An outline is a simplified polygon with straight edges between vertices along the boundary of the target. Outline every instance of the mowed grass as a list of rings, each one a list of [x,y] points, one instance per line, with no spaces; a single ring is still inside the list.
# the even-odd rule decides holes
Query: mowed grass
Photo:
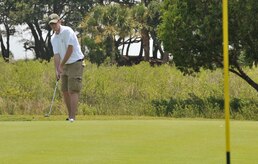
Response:
[[[112,119],[108,120],[78,120],[72,123],[64,121],[51,121],[51,119],[47,121],[1,121],[0,124],[0,163],[3,164],[26,164],[60,164],[131,164],[221,164],[226,163],[225,156],[225,129],[223,120],[172,119],[168,120],[164,119],[127,119],[116,120]],[[249,121],[231,121],[231,159],[233,164],[253,164],[258,162],[258,123]]]

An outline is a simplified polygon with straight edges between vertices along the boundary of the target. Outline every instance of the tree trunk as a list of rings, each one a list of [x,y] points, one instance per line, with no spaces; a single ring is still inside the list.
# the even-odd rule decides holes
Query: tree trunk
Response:
[[[102,5],[104,5],[104,0],[99,0],[98,3]]]
[[[2,56],[5,61],[7,62],[10,60],[7,60],[8,54],[7,56],[7,51],[5,46],[3,40],[1,33],[0,34],[0,38],[1,50]]]
[[[143,43],[144,55],[144,59],[145,61],[149,61],[149,57],[150,55],[149,51],[150,47],[149,42],[150,39],[148,30],[144,28],[144,29],[141,30],[142,39]]]
[[[51,53],[49,52],[51,52],[51,48],[46,46],[46,45],[43,39],[41,30],[37,24],[27,23],[31,31],[34,38],[35,44],[35,46],[31,46],[26,48],[27,49],[34,49],[36,57],[36,59],[41,59],[49,61],[53,54]],[[34,28],[36,27],[36,29]],[[34,26],[35,24],[35,27]]]
[[[126,55],[128,58],[129,54],[129,51],[131,43],[131,36],[130,36],[128,44],[126,51]]]
[[[51,50],[52,52],[51,47],[47,46],[49,44],[46,44],[46,40],[45,42],[42,35],[42,31],[37,21],[35,24],[37,31],[39,35],[40,41],[39,39],[40,43],[40,44],[43,50],[44,50],[43,53],[44,51],[43,55],[43,59],[48,60],[46,61],[50,61],[50,60],[53,55],[51,52]]]
[[[158,54],[158,49],[157,44],[155,39],[153,39],[153,43],[152,48],[153,46],[153,53],[152,51],[153,55],[153,59],[157,59],[158,57],[157,52]]]
[[[168,52],[164,52],[164,51],[161,46],[160,41],[157,46],[159,51],[161,55],[161,57],[162,63],[166,63],[169,62],[169,53]]]
[[[146,7],[149,3],[149,1],[147,0],[141,0],[142,4],[143,2]]]
[[[122,44],[123,42],[122,47],[122,48],[121,52],[122,50],[121,54],[123,57],[124,47],[125,49],[125,44],[124,43],[125,39],[123,37]]]
[[[169,53],[168,52],[164,52],[164,54],[162,58],[162,63],[166,63],[169,62]]]
[[[229,69],[230,72],[234,73],[244,80],[258,92],[258,84],[251,79],[240,67],[238,64],[233,65],[236,67],[237,71],[233,69]]]
[[[11,33],[10,35],[10,29],[8,25],[9,24],[4,23],[4,24],[6,31],[6,39],[7,37],[6,46],[7,44],[6,48],[5,61],[8,62],[9,62],[10,52],[10,37]]]
[[[140,47],[139,58],[142,58],[143,54],[143,40],[141,38],[141,43]]]
[[[32,23],[27,23],[31,31],[34,38],[35,44],[34,42],[35,46],[31,46],[26,48],[27,49],[32,49],[30,48],[34,49],[36,57],[36,59],[41,59],[42,57],[42,50],[41,52],[38,36],[36,30],[35,31],[34,27]]]

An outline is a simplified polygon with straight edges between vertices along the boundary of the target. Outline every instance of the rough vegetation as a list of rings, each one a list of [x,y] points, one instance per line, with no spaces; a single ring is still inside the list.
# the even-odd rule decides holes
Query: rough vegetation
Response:
[[[80,99],[78,115],[118,115],[151,116],[182,117],[193,118],[197,117],[204,118],[224,118],[223,71],[219,69],[215,71],[202,70],[198,74],[185,76],[177,69],[168,65],[163,65],[156,67],[152,67],[147,63],[143,63],[130,67],[126,67],[106,66],[102,65],[98,66],[93,64],[87,63],[83,80],[83,88]],[[49,108],[55,85],[55,80],[53,62],[27,61],[28,62],[21,61],[10,64],[0,60],[0,67],[2,73],[0,76],[0,114],[18,115],[42,115],[49,110]],[[235,119],[258,120],[258,96],[256,91],[249,85],[234,74],[230,74],[230,93],[231,117]],[[53,114],[58,115],[62,115],[66,113],[66,109],[62,102],[62,95],[59,89],[53,106]],[[257,68],[248,69],[244,70],[253,78],[257,80],[256,72]]]

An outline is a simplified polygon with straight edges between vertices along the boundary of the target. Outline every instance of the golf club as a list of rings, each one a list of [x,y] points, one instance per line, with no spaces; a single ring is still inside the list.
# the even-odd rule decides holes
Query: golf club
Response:
[[[52,111],[52,108],[55,97],[56,92],[58,85],[58,81],[57,79],[56,83],[53,96],[52,99],[49,111],[46,115],[45,113],[45,117],[49,117]]]

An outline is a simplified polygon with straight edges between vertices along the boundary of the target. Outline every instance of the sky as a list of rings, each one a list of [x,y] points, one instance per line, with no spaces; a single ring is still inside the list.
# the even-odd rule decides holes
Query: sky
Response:
[[[34,58],[32,51],[25,51],[25,49],[23,47],[24,39],[32,40],[31,39],[33,38],[31,34],[28,30],[26,31],[25,32],[26,26],[22,25],[18,25],[16,28],[16,33],[14,35],[10,36],[10,49],[13,54],[14,58],[14,60],[25,59],[30,59]],[[2,25],[0,25],[0,30],[1,28],[4,32],[3,28],[4,29]],[[4,42],[6,42],[6,38],[4,37],[3,36]]]

